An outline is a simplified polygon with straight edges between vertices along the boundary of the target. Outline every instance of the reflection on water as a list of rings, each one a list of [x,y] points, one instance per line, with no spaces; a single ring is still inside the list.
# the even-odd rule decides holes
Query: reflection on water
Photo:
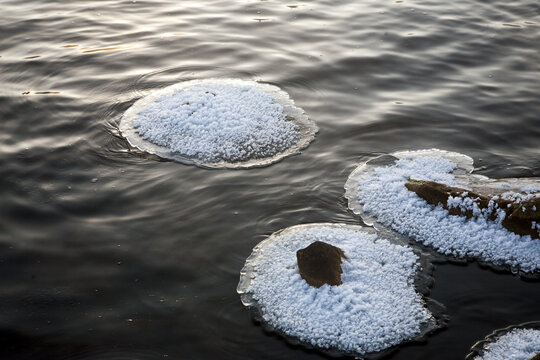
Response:
[[[0,287],[1,359],[37,358],[30,348],[46,349],[45,359],[92,359],[109,350],[111,358],[252,359],[314,359],[322,356],[293,347],[254,325],[235,293],[239,271],[254,245],[276,230],[301,223],[336,221],[354,224],[360,220],[347,210],[342,187],[357,163],[399,150],[435,147],[472,155],[481,173],[493,178],[540,176],[540,95],[539,4],[526,0],[478,2],[459,0],[453,2],[353,0],[290,3],[282,1],[87,1],[70,2],[4,0],[2,4],[0,58],[0,268]],[[180,81],[206,78],[237,78],[272,83],[285,90],[320,128],[318,138],[301,154],[263,169],[210,171],[166,161],[131,149],[118,133],[119,118],[139,97]],[[538,316],[539,284],[471,265],[439,264],[431,297],[448,306],[449,327],[425,343],[402,348],[391,359],[462,359],[473,343],[495,329],[528,321]],[[129,49],[82,53],[125,46]],[[39,96],[33,92],[59,92]]]
[[[130,48],[127,46],[117,46],[113,47],[110,47],[94,49],[86,50],[82,51],[82,53],[91,53],[98,52],[109,51],[125,49]]]
[[[33,94],[37,95],[54,94],[58,94],[61,92],[55,91],[26,91],[21,93],[23,94],[21,95],[28,95]]]

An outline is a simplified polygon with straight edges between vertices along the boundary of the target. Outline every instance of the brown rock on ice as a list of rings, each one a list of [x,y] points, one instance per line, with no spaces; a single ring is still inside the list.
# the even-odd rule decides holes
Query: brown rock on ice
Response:
[[[540,221],[540,197],[534,197],[536,198],[521,202],[513,202],[510,206],[505,209],[507,214],[502,223],[504,227],[513,232],[520,235],[529,235],[533,238],[540,238],[540,235],[537,227],[533,226],[533,222],[539,225]]]
[[[446,205],[449,197],[461,197],[464,193],[468,197],[474,199],[480,208],[487,208],[491,198],[460,188],[447,186],[447,185],[431,181],[419,182],[407,182],[405,185],[407,189],[416,193],[420,197],[430,204],[435,205],[441,204],[444,208],[448,210],[451,215],[463,215],[469,218],[474,217],[471,210],[464,211],[459,208],[450,208]]]
[[[345,258],[344,252],[339,248],[329,244],[320,241],[316,241],[305,248],[297,251],[297,259],[300,275],[309,285],[314,286],[318,288],[325,284],[332,285],[342,285],[341,277],[342,271],[341,265],[343,257]]]
[[[519,235],[529,235],[533,238],[540,238],[539,230],[533,225],[540,222],[540,197],[536,197],[526,201],[518,202],[514,202],[498,198],[492,199],[488,197],[462,188],[452,187],[439,183],[431,181],[412,181],[405,184],[406,188],[415,193],[431,205],[436,205],[441,204],[452,215],[461,215],[471,219],[473,216],[472,210],[463,210],[459,208],[452,208],[448,207],[447,202],[449,197],[459,197],[464,196],[473,199],[480,209],[487,209],[489,205],[490,201],[494,201],[506,214],[502,224],[507,229]],[[489,215],[489,220],[495,220],[497,213],[492,211]]]
[[[540,353],[538,353],[538,354],[534,356],[531,360],[540,360]]]

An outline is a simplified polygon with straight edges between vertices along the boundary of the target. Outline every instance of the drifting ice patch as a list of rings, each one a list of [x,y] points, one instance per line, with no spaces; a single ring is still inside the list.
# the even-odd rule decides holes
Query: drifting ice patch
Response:
[[[254,308],[266,327],[285,336],[288,340],[327,351],[361,356],[382,351],[406,341],[420,338],[437,327],[435,319],[426,307],[421,295],[415,291],[415,281],[417,287],[428,286],[426,268],[430,268],[429,263],[419,264],[419,258],[411,248],[377,238],[377,233],[374,229],[351,225],[329,224],[311,224],[294,226],[275,233],[255,247],[242,270],[237,290],[245,306]],[[319,288],[309,285],[300,275],[297,262],[296,251],[306,247],[316,241],[321,241],[342,249],[346,257],[342,259],[342,284],[335,286],[324,284]]]
[[[444,255],[460,258],[474,258],[498,266],[508,267],[515,272],[521,271],[525,275],[536,276],[540,270],[540,240],[518,235],[504,228],[500,222],[492,221],[481,216],[469,219],[464,216],[450,215],[441,205],[432,206],[404,186],[411,179],[422,181],[433,181],[486,194],[498,195],[507,199],[524,199],[539,195],[534,193],[535,186],[540,183],[540,179],[507,179],[495,180],[482,176],[470,174],[473,168],[473,160],[466,155],[432,149],[434,150],[405,151],[379,157],[359,166],[349,177],[345,187],[350,209],[361,216],[365,223],[382,229],[387,226],[402,234],[433,248]],[[518,194],[519,190],[529,194]]]
[[[471,349],[471,353],[467,356],[466,360],[530,360],[540,353],[540,323],[536,322],[519,326],[515,326],[494,332],[483,341],[478,343]]]
[[[169,159],[184,163],[214,168],[241,168],[269,165],[308,146],[317,131],[316,125],[308,119],[303,110],[297,107],[285,92],[273,85],[234,79],[208,79],[182,82],[157,91],[137,101],[123,116],[120,123],[120,130],[130,144],[139,149]]]

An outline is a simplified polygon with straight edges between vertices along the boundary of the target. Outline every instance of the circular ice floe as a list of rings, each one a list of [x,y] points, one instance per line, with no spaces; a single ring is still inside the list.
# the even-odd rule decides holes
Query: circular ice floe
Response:
[[[496,331],[483,340],[474,345],[466,359],[469,360],[532,360],[535,356],[540,355],[540,322],[535,322],[517,326],[513,326],[500,330]]]
[[[418,291],[427,291],[429,265],[419,258],[411,248],[378,238],[375,229],[358,226],[337,224],[310,224],[294,226],[277,232],[256,246],[242,269],[237,290],[245,306],[253,308],[262,322],[268,329],[276,331],[290,341],[334,353],[362,356],[382,351],[404,342],[420,338],[437,327],[437,323]],[[341,285],[333,286],[325,284],[319,288],[309,285],[300,275],[297,262],[296,252],[316,241],[321,241],[340,248],[345,254],[342,264]]]
[[[440,205],[431,205],[414,193],[406,188],[405,184],[410,181],[434,181],[440,183],[507,199],[529,199],[540,195],[540,179],[490,179],[484,176],[470,174],[473,168],[473,160],[466,155],[433,149],[432,150],[404,151],[378,157],[361,165],[350,174],[345,187],[350,209],[361,216],[364,222],[379,229],[388,227],[423,244],[431,247],[444,255],[460,258],[474,258],[492,265],[506,267],[515,272],[519,271],[524,275],[536,276],[540,270],[540,240],[515,234],[501,225],[502,220],[496,221],[480,216],[472,218],[451,214]],[[533,222],[532,226],[539,226]]]
[[[119,126],[121,132],[131,145],[143,151],[183,163],[212,168],[243,168],[268,165],[298,152],[309,145],[318,130],[316,126],[285,92],[273,85],[235,79],[208,79],[182,82],[157,91],[137,101],[124,113]]]

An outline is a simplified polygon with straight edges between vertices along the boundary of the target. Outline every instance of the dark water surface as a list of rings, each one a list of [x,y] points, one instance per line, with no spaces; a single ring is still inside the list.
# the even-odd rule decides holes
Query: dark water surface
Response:
[[[256,243],[283,227],[310,222],[359,222],[347,208],[342,186],[355,165],[377,155],[398,150],[436,147],[472,155],[479,173],[493,177],[540,176],[540,2],[527,0],[387,1],[375,0],[311,1],[72,1],[2,0],[0,22],[0,359],[319,359],[322,355],[290,346],[253,324],[235,292],[240,269]],[[116,129],[121,115],[139,97],[179,81],[212,77],[230,77],[274,83],[287,91],[321,128],[316,140],[301,154],[266,168],[238,171],[213,171],[182,165],[130,150]],[[472,265],[438,264],[431,296],[446,306],[450,326],[421,344],[401,348],[391,359],[463,359],[473,344],[499,327],[540,319],[540,284]]]

